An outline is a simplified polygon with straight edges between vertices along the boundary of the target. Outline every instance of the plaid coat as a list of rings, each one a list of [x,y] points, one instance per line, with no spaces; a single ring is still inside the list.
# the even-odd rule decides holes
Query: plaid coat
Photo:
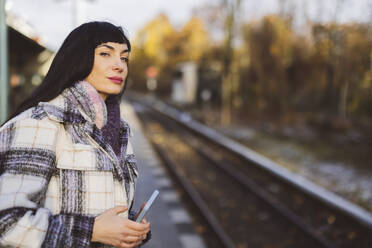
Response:
[[[99,244],[90,243],[94,221],[94,217],[108,209],[118,205],[132,206],[134,195],[135,182],[138,172],[132,148],[129,139],[130,130],[128,124],[121,119],[120,133],[121,157],[117,157],[111,146],[104,142],[100,128],[106,123],[105,119],[107,114],[105,104],[96,91],[87,82],[80,82],[65,90],[56,98],[49,102],[43,102],[17,116],[1,127],[0,136],[0,246],[29,247],[104,247]],[[127,217],[129,212],[124,212],[122,216]]]

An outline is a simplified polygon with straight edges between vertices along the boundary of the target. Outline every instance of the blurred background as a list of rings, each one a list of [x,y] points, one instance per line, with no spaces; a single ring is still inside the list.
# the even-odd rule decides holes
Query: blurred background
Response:
[[[138,0],[134,1],[104,0],[2,0],[2,20],[6,17],[7,37],[1,36],[2,49],[8,43],[1,54],[3,74],[7,71],[8,75],[1,83],[2,101],[8,96],[8,106],[2,113],[11,114],[22,100],[41,82],[48,69],[54,54],[69,32],[81,23],[94,20],[109,21],[124,28],[132,43],[133,49],[130,60],[130,70],[129,91],[155,96],[172,105],[191,114],[193,118],[209,126],[267,156],[289,169],[343,196],[371,212],[372,206],[372,155],[372,0],[366,0],[184,0]],[[4,51],[8,51],[8,68],[4,63],[5,55]]]

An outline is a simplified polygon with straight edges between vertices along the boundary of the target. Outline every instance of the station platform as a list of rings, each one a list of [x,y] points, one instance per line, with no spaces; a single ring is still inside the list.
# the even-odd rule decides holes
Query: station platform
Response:
[[[146,138],[142,129],[141,123],[137,116],[133,106],[124,101],[121,104],[121,115],[123,119],[129,123],[133,136],[131,140],[138,164],[139,176],[136,186],[134,209],[139,209],[143,202],[147,200],[156,188],[160,191],[159,197],[154,203],[147,215],[146,218],[151,224],[152,237],[150,241],[141,247],[147,248],[206,248],[204,241],[196,231],[192,223],[191,217],[183,206],[177,193],[174,189],[171,181],[166,174],[164,167],[151,146],[150,142]]]

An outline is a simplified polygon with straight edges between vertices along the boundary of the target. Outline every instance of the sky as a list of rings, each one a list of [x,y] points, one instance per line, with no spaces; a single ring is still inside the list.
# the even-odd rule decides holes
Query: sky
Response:
[[[134,37],[137,30],[142,27],[159,13],[163,11],[169,16],[172,22],[179,23],[185,22],[191,15],[191,11],[193,7],[207,1],[205,0],[93,0],[95,1],[80,0],[80,6],[82,6],[81,16],[84,21],[98,20],[99,21],[109,21],[117,25],[122,25],[129,35],[130,39]],[[10,3],[10,12],[23,18],[40,34],[42,38],[49,47],[56,48],[60,46],[64,39],[75,26],[73,12],[74,4],[73,0],[6,0]]]
[[[166,13],[174,25],[182,25],[192,16],[192,9],[207,3],[219,1],[220,0],[78,0],[78,22],[82,22],[95,20],[102,21],[109,21],[117,25],[123,26],[129,36],[130,40],[134,38],[137,31],[141,28],[148,22],[161,12]],[[41,38],[44,44],[54,50],[58,49],[64,39],[75,26],[76,20],[74,13],[75,0],[6,0],[8,10],[12,13],[27,21]],[[303,19],[305,11],[310,18],[326,21],[332,19],[337,12],[338,21],[372,21],[372,0],[294,0],[290,1],[286,0],[242,0],[242,18],[248,19],[257,19],[268,13],[278,12],[279,8],[278,2],[292,2],[296,7],[299,19]],[[337,10],[336,5],[337,1],[344,2],[343,8]]]

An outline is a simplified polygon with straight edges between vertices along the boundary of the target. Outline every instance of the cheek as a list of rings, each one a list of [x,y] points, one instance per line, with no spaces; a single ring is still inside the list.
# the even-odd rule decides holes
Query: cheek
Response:
[[[96,65],[94,65],[91,72],[90,73],[88,77],[88,78],[93,79],[97,78],[98,74],[98,69]]]
[[[106,61],[100,58],[98,58],[94,61],[93,70],[97,76],[100,75],[104,74],[105,71],[108,66]]]
[[[127,64],[124,68],[124,73],[127,74],[128,74],[129,69]]]

